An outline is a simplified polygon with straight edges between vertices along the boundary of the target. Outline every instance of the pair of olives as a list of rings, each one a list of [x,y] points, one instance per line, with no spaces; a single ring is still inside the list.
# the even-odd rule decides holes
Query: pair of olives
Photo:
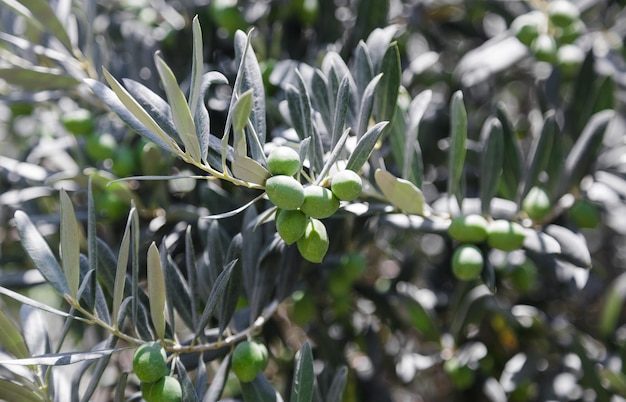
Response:
[[[159,342],[148,342],[140,346],[136,351],[133,358],[133,370],[141,382],[141,391],[143,398],[147,402],[178,402],[182,401],[182,389],[179,381],[175,378],[169,375],[169,370],[167,364],[167,358],[165,350]]]
[[[329,242],[325,226],[320,220],[331,216],[339,209],[340,201],[351,201],[355,199],[361,194],[362,182],[358,174],[350,170],[344,170],[337,173],[330,179],[330,188],[314,184],[303,186],[294,176],[300,171],[300,158],[296,151],[288,147],[283,146],[277,148],[270,153],[267,162],[267,166],[271,176],[265,181],[265,188],[268,198],[278,209],[276,216],[276,230],[286,244],[296,243],[300,254],[309,261],[317,263],[321,262],[328,250]]]

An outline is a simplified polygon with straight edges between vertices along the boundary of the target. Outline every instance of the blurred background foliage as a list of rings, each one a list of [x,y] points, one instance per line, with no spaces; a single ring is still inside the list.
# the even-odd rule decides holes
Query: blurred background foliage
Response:
[[[305,338],[311,340],[315,358],[334,369],[344,364],[350,368],[344,401],[626,401],[626,315],[621,311],[626,292],[626,151],[624,109],[626,77],[624,41],[626,22],[625,1],[595,0],[572,1],[580,11],[578,30],[572,40],[556,28],[549,31],[555,47],[549,55],[516,39],[513,20],[534,10],[547,13],[549,1],[295,0],[49,1],[64,25],[73,48],[68,53],[64,42],[11,6],[0,9],[0,283],[57,306],[62,303],[37,285],[43,282],[22,250],[11,218],[17,209],[27,212],[54,251],[59,246],[59,188],[72,191],[78,219],[86,222],[88,178],[92,178],[98,217],[98,235],[112,247],[120,243],[132,199],[140,216],[142,257],[149,244],[168,235],[170,253],[177,262],[184,258],[184,246],[177,241],[191,224],[198,251],[205,248],[208,223],[200,217],[231,210],[250,200],[255,193],[224,183],[190,180],[109,182],[116,178],[141,175],[188,175],[201,173],[130,132],[81,83],[84,78],[100,79],[103,65],[114,76],[134,79],[155,91],[160,90],[152,56],[159,49],[185,91],[189,88],[192,45],[191,20],[197,14],[202,27],[206,69],[220,71],[233,83],[236,72],[233,38],[236,31],[253,27],[252,44],[259,61],[266,90],[268,133],[280,137],[289,124],[278,110],[294,67],[318,66],[330,50],[338,53],[353,66],[357,44],[375,30],[398,45],[402,75],[397,109],[407,114],[410,100],[427,89],[433,93],[418,130],[424,166],[422,191],[431,206],[446,198],[449,103],[453,93],[462,89],[468,117],[468,152],[464,173],[468,205],[480,193],[480,129],[489,116],[496,115],[519,142],[523,162],[541,133],[545,113],[552,110],[559,130],[546,156],[545,174],[537,176],[556,202],[563,193],[552,172],[557,171],[594,114],[609,108],[617,112],[585,164],[579,182],[573,184],[563,213],[553,217],[553,222],[574,229],[589,249],[593,268],[585,271],[561,261],[544,261],[523,252],[489,254],[495,277],[490,289],[454,280],[449,267],[454,243],[440,232],[425,233],[392,216],[348,216],[328,223],[333,244],[323,265],[304,264],[294,292],[262,330],[274,360],[267,376],[279,390],[288,380],[293,355]],[[212,132],[220,137],[232,93],[229,86],[216,86],[207,97]],[[241,231],[242,215],[222,221],[225,239]],[[402,166],[394,166],[392,144],[384,142],[380,149],[390,171],[401,172]],[[74,337],[78,349],[91,346],[100,336],[95,330]],[[520,204],[521,195],[501,184],[497,196]],[[522,176],[506,153],[503,172],[519,180]],[[106,400],[116,375],[104,380],[99,400]],[[129,366],[121,357],[112,363],[122,372]],[[1,5],[22,4],[4,0]]]

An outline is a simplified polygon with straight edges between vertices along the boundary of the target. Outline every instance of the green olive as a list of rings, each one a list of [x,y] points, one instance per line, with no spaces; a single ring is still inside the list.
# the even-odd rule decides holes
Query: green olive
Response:
[[[75,109],[64,114],[61,118],[61,122],[67,131],[75,135],[87,135],[93,132],[95,126],[94,121],[92,114],[89,110],[85,109]]]
[[[484,241],[487,237],[487,233],[488,221],[483,217],[476,214],[469,214],[471,215],[466,215],[454,217],[451,221],[451,223],[448,229],[448,234],[454,239],[460,242],[476,243]]]
[[[495,220],[490,223],[488,227],[488,231],[487,242],[490,247],[505,251],[511,251],[516,250],[522,247],[526,235],[523,227],[517,223],[502,219],[498,220]]]
[[[308,220],[305,214],[299,210],[281,210],[278,214],[276,220],[276,229],[281,238],[289,245],[294,243],[303,236],[305,231]]]
[[[550,212],[552,208],[551,200],[549,194],[544,189],[535,186],[531,188],[522,203],[522,208],[533,221],[538,221],[546,217]]]
[[[534,39],[535,39],[542,33],[547,32],[547,19],[544,13],[537,11],[533,11],[526,14],[521,15],[514,19],[510,27],[518,39],[518,40],[527,46],[530,46]]]
[[[182,402],[182,388],[179,382],[176,378],[169,376],[165,376],[158,381],[153,383],[141,383],[141,391],[143,399],[147,402]]]
[[[577,7],[571,2],[567,0],[556,0],[550,2],[548,6],[548,16],[551,22],[556,26],[561,27],[565,27],[570,25],[579,19],[580,13]]]
[[[475,373],[469,366],[461,365],[456,357],[452,357],[444,362],[444,370],[449,377],[451,381],[455,388],[462,390],[469,388],[473,384],[475,380]]]
[[[547,34],[541,34],[531,42],[531,49],[537,60],[552,63],[556,60],[557,45],[553,37]]]
[[[311,185],[304,188],[304,200],[300,208],[307,216],[314,218],[321,219],[329,217],[337,211],[339,207],[339,199],[334,195],[332,191],[327,188],[316,185]]]
[[[331,191],[339,200],[348,201],[352,201],[361,195],[362,188],[362,181],[359,175],[355,172],[351,170],[343,170],[334,175],[331,180]]]
[[[118,146],[116,139],[112,134],[106,133],[92,133],[87,138],[85,143],[87,155],[92,159],[96,161],[100,161],[114,157]]]
[[[139,380],[145,383],[153,383],[159,380],[169,373],[166,361],[167,358],[166,353],[162,345],[157,342],[148,342],[138,347],[133,358],[133,369]]]
[[[282,175],[293,176],[300,170],[300,161],[299,154],[292,148],[286,146],[282,146],[273,150],[270,154],[267,160],[267,167],[271,175]]]
[[[288,210],[294,210],[298,208],[303,204],[304,198],[304,189],[300,182],[290,176],[284,175],[271,176],[266,180],[265,187],[266,192],[269,199],[274,205],[281,209]]]
[[[241,382],[250,382],[266,367],[268,358],[267,348],[263,345],[254,341],[243,341],[236,346],[232,356],[232,370]]]
[[[306,227],[305,233],[297,242],[298,249],[303,258],[311,262],[318,263],[322,261],[328,250],[329,246],[329,241],[325,226],[320,220],[311,218]]]
[[[484,260],[482,252],[479,248],[473,245],[462,245],[457,247],[453,254],[452,261],[452,270],[454,275],[461,280],[471,280],[480,276],[484,265]]]
[[[592,229],[597,227],[601,221],[601,215],[598,206],[586,200],[577,200],[573,205],[569,211],[570,216],[576,225],[580,228]]]

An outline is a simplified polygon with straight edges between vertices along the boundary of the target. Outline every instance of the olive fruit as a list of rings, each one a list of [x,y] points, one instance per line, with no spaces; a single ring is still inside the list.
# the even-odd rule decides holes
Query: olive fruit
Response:
[[[488,221],[483,217],[476,214],[470,214],[468,215],[458,216],[453,218],[448,229],[448,234],[454,239],[460,242],[465,242],[476,243],[484,241],[487,237],[487,233]]]
[[[286,210],[294,210],[300,207],[304,200],[304,189],[300,182],[290,176],[284,175],[271,176],[266,180],[265,187],[266,192],[269,199],[273,204],[279,208]]]
[[[362,181],[359,175],[354,171],[346,169],[335,174],[331,180],[331,191],[339,200],[348,201],[352,201],[360,195],[362,190]]]
[[[542,34],[535,38],[532,42],[530,46],[532,51],[535,56],[537,60],[546,62],[550,63],[554,62],[556,57],[557,47],[556,43],[553,37],[547,34]]]
[[[576,225],[580,228],[585,228],[589,229],[597,227],[601,220],[601,215],[599,210],[597,206],[590,202],[583,200],[577,200],[573,205],[569,211],[570,216]]]
[[[94,121],[92,115],[90,111],[86,109],[76,109],[66,113],[62,115],[61,122],[67,131],[75,135],[85,135],[89,134],[93,131],[94,127]]]
[[[481,274],[484,264],[484,260],[482,252],[479,248],[473,245],[462,245],[457,247],[452,256],[452,270],[454,275],[461,280],[471,280],[476,278]]]
[[[152,383],[141,383],[141,391],[143,399],[147,402],[182,402],[182,388],[179,382],[176,378],[169,376],[164,376],[159,381]]]
[[[334,214],[339,209],[339,200],[330,189],[316,185],[311,185],[304,188],[304,200],[300,208],[307,216],[314,218],[321,219],[326,218]]]
[[[323,259],[329,248],[329,241],[325,226],[321,221],[313,218],[311,218],[308,223],[304,234],[297,242],[298,249],[303,258],[311,262],[320,263]]]
[[[267,167],[271,175],[285,175],[292,176],[296,174],[300,168],[300,160],[298,152],[291,148],[286,146],[282,146],[274,149],[270,154],[267,160]]]
[[[251,382],[257,376],[260,371],[264,370],[267,365],[268,357],[267,347],[255,341],[243,341],[236,346],[232,355],[232,370],[241,382]]]
[[[461,365],[459,361],[456,357],[452,357],[444,362],[444,370],[449,377],[454,387],[461,390],[469,388],[473,384],[475,380],[475,374],[473,369],[465,365]]]
[[[152,383],[157,381],[166,376],[169,372],[166,362],[167,357],[163,346],[157,342],[149,342],[143,344],[137,348],[133,358],[133,369],[140,381],[147,383]]]
[[[502,219],[495,220],[490,223],[487,229],[487,242],[490,247],[504,251],[512,251],[522,247],[525,237],[525,231],[523,227],[517,223]]]
[[[533,11],[519,16],[511,23],[511,28],[518,40],[527,46],[530,46],[533,40],[537,38],[540,34],[547,31],[547,19],[544,13],[537,11]]]
[[[578,71],[585,58],[585,54],[581,48],[575,45],[566,45],[560,46],[557,52],[557,61],[563,73],[566,77],[574,77]]]
[[[276,228],[278,233],[285,243],[289,245],[294,243],[304,235],[304,234],[308,220],[305,214],[299,210],[282,210],[277,214],[276,221]]]
[[[114,157],[118,146],[115,137],[109,133],[93,133],[88,136],[85,143],[87,155],[92,159],[98,161]]]
[[[549,194],[544,189],[535,186],[531,188],[522,203],[522,208],[532,220],[537,221],[541,220],[550,213],[552,206]]]
[[[574,4],[567,0],[557,0],[549,3],[548,8],[548,17],[553,25],[560,27],[564,27],[568,26],[578,20],[580,16],[579,10]]]

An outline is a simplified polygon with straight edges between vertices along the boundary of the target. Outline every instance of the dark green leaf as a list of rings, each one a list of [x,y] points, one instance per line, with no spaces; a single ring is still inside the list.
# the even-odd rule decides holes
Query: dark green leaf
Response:
[[[240,383],[244,402],[283,402],[282,398],[265,377],[263,374],[259,374],[252,382]]]
[[[25,6],[32,13],[32,17],[37,20],[37,22],[44,26],[47,31],[55,37],[72,53],[73,47],[63,22],[60,21],[49,2],[45,0],[19,0],[19,2]]]
[[[204,95],[201,90],[203,70],[204,66],[202,32],[197,14],[192,21],[193,49],[190,91],[188,103],[189,104],[189,108],[195,118],[199,102],[204,102]]]
[[[387,17],[389,12],[390,4],[390,0],[362,0],[357,5],[355,25],[352,30],[352,36],[351,45],[364,38],[374,29],[388,25]]]
[[[305,342],[296,356],[296,365],[292,384],[290,402],[309,402],[312,400],[315,378],[314,372],[313,357],[309,342]]]
[[[380,73],[371,80],[367,85],[361,97],[360,106],[357,118],[356,134],[357,138],[361,138],[364,134],[369,124],[375,98],[375,91],[382,77],[382,73]]]
[[[459,194],[459,187],[462,179],[466,153],[467,131],[467,115],[463,101],[463,95],[461,91],[456,91],[452,97],[450,107],[450,143],[448,159],[448,170],[449,168],[447,192],[449,197],[455,196],[459,205],[462,205],[462,195]]]
[[[331,137],[331,147],[335,146],[339,140],[341,132],[344,130],[348,108],[350,101],[350,79],[349,75],[345,75],[340,84],[334,113]]]
[[[567,156],[559,189],[558,194],[561,195],[568,191],[570,187],[576,185],[585,175],[590,173],[589,170],[596,158],[598,149],[602,142],[606,128],[613,119],[616,113],[612,110],[606,110],[594,114],[589,120],[583,131]]]
[[[131,227],[137,209],[132,208],[130,212],[120,246],[115,273],[113,289],[112,314],[113,322],[117,322],[119,318],[120,308],[123,299],[126,293],[126,280],[128,263],[130,251]]]
[[[191,308],[191,301],[192,297],[190,287],[178,266],[167,251],[168,250],[163,250],[166,256],[165,271],[166,288],[168,296],[167,298],[169,302],[171,302],[178,313],[181,319],[190,330],[195,330],[193,315]]]
[[[190,293],[189,307],[191,311],[192,322],[197,322],[197,302],[200,298],[199,284],[198,279],[198,271],[199,269],[196,257],[191,231],[191,225],[188,225],[185,234],[185,261],[187,277],[187,282],[189,287]]]
[[[549,225],[544,229],[545,233],[554,238],[561,245],[561,256],[572,263],[579,267],[590,268],[592,263],[590,253],[583,235],[574,233],[570,229],[557,225]]]
[[[379,72],[383,74],[379,86],[374,102],[374,117],[376,121],[392,121],[396,110],[396,106],[401,82],[401,74],[400,55],[397,43],[392,43],[387,49],[382,60]]]
[[[405,317],[408,322],[409,322],[428,339],[435,342],[441,336],[440,331],[435,324],[432,310],[428,305],[430,296],[436,297],[431,292],[419,289],[414,285],[402,282],[396,288],[400,297],[398,313]]]
[[[341,402],[343,393],[346,386],[347,380],[348,370],[346,366],[341,366],[337,371],[334,376],[330,387],[325,398],[325,402]]]
[[[372,31],[367,38],[366,43],[371,59],[373,71],[376,72],[380,72],[383,58],[389,46],[389,44],[398,30],[397,26],[393,25],[390,25],[384,28],[377,28]]]
[[[57,292],[62,295],[71,294],[63,271],[57,261],[48,245],[25,212],[17,210],[14,216],[21,243],[26,252],[48,283],[50,283]]]
[[[522,178],[522,155],[519,143],[516,136],[509,118],[503,105],[499,103],[497,111],[497,119],[501,122],[503,135],[503,156],[502,173],[499,187],[503,197],[512,200],[516,199],[519,184]]]
[[[220,399],[226,384],[228,378],[228,374],[230,370],[231,356],[229,353],[222,361],[219,367],[215,373],[210,385],[206,393],[203,398],[203,402],[218,402]]]
[[[166,293],[165,282],[160,254],[156,244],[152,242],[148,250],[147,257],[147,268],[148,290],[148,294],[150,305],[150,314],[155,331],[159,339],[164,339],[166,323],[165,318],[165,313]]]
[[[480,194],[483,216],[489,213],[491,201],[496,194],[498,184],[501,174],[503,162],[503,151],[504,145],[502,125],[496,118],[492,117],[486,121],[481,134],[482,151],[481,156],[481,179]]]
[[[407,128],[405,138],[403,159],[402,178],[410,180],[419,187],[421,184],[421,179],[423,167],[421,160],[413,160],[413,156],[418,151],[421,157],[421,151],[418,140],[419,136],[419,126],[423,116],[431,101],[432,97],[432,90],[425,90],[416,96],[411,103],[409,107]],[[411,179],[411,172],[418,172],[419,181]],[[411,167],[417,165],[416,169]]]
[[[114,398],[114,402],[126,402],[127,399],[125,394],[126,392],[126,388],[128,380],[129,372],[122,372],[119,377],[116,385]]]
[[[319,69],[315,69],[314,73],[311,79],[311,93],[312,101],[321,116],[323,121],[326,126],[328,131],[331,129],[333,120],[329,102],[329,87],[327,79]]]
[[[33,390],[11,381],[4,379],[0,378],[0,393],[5,400],[9,401],[32,402],[43,402],[44,400],[41,394],[37,392],[33,392]]]
[[[213,315],[224,292],[227,287],[229,279],[237,260],[228,263],[218,277],[213,285],[209,296],[202,315],[196,326],[195,331],[196,335],[200,334],[204,329],[210,319]]]
[[[370,128],[359,140],[347,163],[346,168],[354,171],[358,173],[364,165],[365,165],[388,123],[389,122],[380,122]]]
[[[364,41],[360,40],[356,48],[354,64],[355,71],[354,76],[358,98],[358,99],[362,101],[364,92],[366,87],[374,77],[374,72],[368,48]]]
[[[570,98],[572,101],[567,111],[567,117],[566,121],[568,124],[567,129],[573,140],[577,139],[579,134],[590,117],[593,99],[593,89],[598,79],[598,74],[595,68],[595,57],[593,49],[590,49],[587,54],[579,70],[578,75],[573,82],[573,90]]]
[[[92,180],[91,175],[88,181],[87,217],[87,249],[89,261],[89,267],[96,271],[93,277],[94,285],[97,280],[98,272],[97,239],[96,216],[95,206],[93,197]],[[103,291],[98,283],[98,285],[101,293]]]
[[[178,378],[181,385],[182,391],[182,402],[200,402],[200,399],[195,390],[192,381],[187,372],[184,365],[181,363],[180,359],[176,359],[176,370],[178,374]]]
[[[60,243],[62,259],[62,268],[72,297],[76,299],[79,285],[79,273],[80,237],[79,230],[72,202],[66,192],[62,189],[60,193],[60,208],[61,212]]]
[[[246,146],[245,135],[241,135],[248,122],[252,108],[252,91],[248,90],[240,95],[239,96],[233,105],[232,112],[232,121],[234,132],[234,136],[233,145],[236,155],[240,155],[242,156],[246,155]]]
[[[626,273],[621,273],[611,284],[608,290],[605,294],[604,301],[604,305],[602,309],[599,324],[601,333],[605,337],[609,337],[613,335],[616,328],[622,307],[626,298]]]
[[[202,159],[207,161],[214,169],[221,171],[222,167],[221,161],[222,149],[222,143],[220,139],[211,134],[210,117],[204,101],[206,93],[211,85],[216,84],[227,84],[228,80],[220,73],[212,71],[203,75],[201,87],[194,115],[194,121],[200,145]],[[231,161],[233,157],[232,147],[226,146],[226,160]]]
[[[534,139],[528,156],[527,167],[527,173],[524,180],[523,192],[519,195],[518,200],[520,202],[532,187],[538,184],[540,173],[546,170],[552,150],[553,145],[558,138],[560,132],[556,120],[555,111],[550,111],[546,113],[542,129],[540,135]]]

